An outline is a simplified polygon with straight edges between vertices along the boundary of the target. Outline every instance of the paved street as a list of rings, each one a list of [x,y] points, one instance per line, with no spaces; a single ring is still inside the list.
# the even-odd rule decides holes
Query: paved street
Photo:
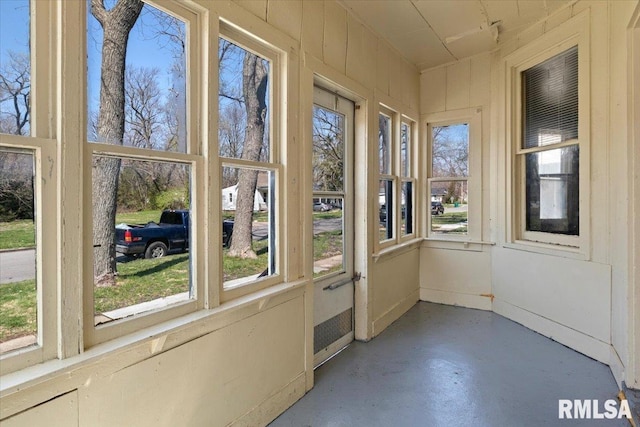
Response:
[[[11,283],[35,278],[36,269],[35,258],[35,249],[0,252],[0,284]],[[331,219],[314,220],[314,234],[328,231],[339,230],[342,225],[342,218],[333,218]],[[268,224],[265,222],[254,222],[253,227],[253,233],[254,239],[261,239],[266,237],[268,232]],[[119,256],[117,261],[121,262],[128,261],[124,256]]]
[[[14,251],[0,252],[0,284],[16,282],[35,278],[36,267],[35,260],[35,249],[30,249],[28,250]]]

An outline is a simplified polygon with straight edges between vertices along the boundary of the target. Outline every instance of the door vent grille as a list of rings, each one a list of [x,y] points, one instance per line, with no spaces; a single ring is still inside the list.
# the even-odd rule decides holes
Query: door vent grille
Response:
[[[349,309],[333,317],[314,327],[314,354],[316,354],[347,334],[351,332],[353,328],[352,313],[353,309],[349,307]]]

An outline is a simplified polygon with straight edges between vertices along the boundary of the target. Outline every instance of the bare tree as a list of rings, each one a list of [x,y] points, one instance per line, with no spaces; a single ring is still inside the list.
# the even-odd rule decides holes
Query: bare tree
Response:
[[[247,121],[243,148],[242,159],[256,161],[260,160],[265,132],[265,121],[267,113],[266,95],[267,90],[268,69],[263,59],[246,51],[243,62],[243,83],[242,88]],[[235,219],[233,238],[228,255],[243,258],[257,258],[252,248],[252,215],[258,175],[258,170],[241,169],[239,173]]]
[[[28,53],[20,53],[8,51],[8,61],[4,64],[0,70],[0,106],[1,110],[0,119],[0,132],[21,135],[26,135],[29,130],[30,108],[30,92],[31,88],[30,75],[30,62]]]
[[[163,114],[164,110],[160,88],[157,82],[159,72],[158,68],[141,68],[129,66],[126,71],[125,84],[125,126],[124,143],[138,148],[155,149],[164,149],[164,143],[157,140],[164,121]]]
[[[122,145],[125,127],[125,61],[129,34],[139,16],[144,4],[141,0],[120,0],[109,10],[105,9],[104,0],[91,0],[91,13],[101,25],[104,33],[102,48],[100,99],[97,129],[99,140],[106,143]],[[94,275],[98,284],[106,285],[113,284],[116,270],[115,233],[114,229],[120,159],[108,157],[93,157],[93,210],[94,214],[93,241],[95,247],[94,256]]]
[[[342,117],[336,114],[328,112],[321,108],[317,108],[314,113],[313,134],[313,168],[314,190],[321,191],[338,191],[343,189],[344,145],[342,130]]]
[[[389,138],[390,134],[390,119],[380,113],[379,118],[379,163],[380,171],[389,171],[390,165],[390,142]]]

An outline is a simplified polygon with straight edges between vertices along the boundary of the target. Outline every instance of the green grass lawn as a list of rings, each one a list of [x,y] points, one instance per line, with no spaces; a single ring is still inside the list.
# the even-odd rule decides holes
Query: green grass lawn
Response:
[[[35,246],[35,229],[33,220],[16,220],[9,222],[0,222],[0,250],[5,249],[11,249],[31,247]]]
[[[189,253],[174,254],[158,259],[134,259],[127,262],[119,262],[117,266],[118,274],[115,286],[94,288],[95,313],[102,313],[129,306],[188,291],[190,287],[189,276]],[[37,321],[36,287],[34,279],[20,282],[0,285],[0,342],[36,333]],[[224,282],[261,273],[268,267],[268,240],[253,241],[257,259],[244,259],[227,257],[227,249],[223,249]],[[342,234],[341,229],[316,235],[314,239],[314,261],[342,253]],[[5,236],[33,234],[33,221],[15,221],[1,224],[2,242],[7,247]],[[146,211],[118,215],[117,222],[140,224],[159,219],[160,211]],[[30,240],[24,237],[9,239],[15,246],[20,242],[18,247],[33,246],[33,235]],[[314,213],[314,217],[330,218],[341,217],[341,211],[333,212]]]
[[[342,230],[335,230],[316,234],[313,241],[314,251],[314,261],[316,261],[341,254],[343,251]]]
[[[254,240],[253,245],[253,249],[256,253],[257,257],[256,259],[244,259],[228,256],[228,249],[223,249],[223,279],[225,282],[262,273],[268,266],[268,239],[258,241]]]
[[[153,259],[135,259],[129,262],[117,263],[118,274],[115,286],[94,288],[95,313],[101,313],[119,308],[125,307],[188,291],[190,287],[189,270],[189,253],[184,253]]]
[[[449,213],[445,212],[444,214],[438,215],[432,215],[432,224],[436,225],[461,223],[462,222],[467,221],[468,216],[468,212],[455,212]]]
[[[335,230],[316,234],[313,241],[314,251],[314,262],[342,254],[344,249],[343,247],[342,230]],[[321,272],[314,273],[314,277],[323,276],[338,271],[342,270],[343,266],[341,263]]]
[[[36,291],[35,280],[24,281],[0,285],[0,342],[4,342],[22,336],[35,334],[37,327],[37,319],[36,312],[37,308],[36,299]]]
[[[445,212],[444,214],[431,216],[432,231],[443,233],[456,234],[466,234],[468,229],[467,223],[468,217],[468,212],[464,211],[462,212]],[[455,228],[442,228],[443,225],[454,225],[459,223],[459,226]]]
[[[6,249],[29,248],[35,246],[35,228],[33,220],[17,220],[9,222],[0,222],[0,250]],[[145,211],[116,214],[116,224],[122,223],[137,224],[145,224],[151,221],[158,222],[162,211],[160,210],[153,210],[149,211]]]

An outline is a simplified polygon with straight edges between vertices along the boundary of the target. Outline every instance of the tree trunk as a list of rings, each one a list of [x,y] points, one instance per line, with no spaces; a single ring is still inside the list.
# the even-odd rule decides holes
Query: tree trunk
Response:
[[[247,121],[242,159],[256,161],[260,159],[265,129],[265,121],[267,110],[266,100],[268,71],[262,59],[246,51],[243,63],[243,94],[245,102]],[[243,258],[256,258],[256,254],[252,249],[252,217],[258,174],[257,170],[241,169],[238,178],[236,211],[232,242],[228,255]]]
[[[104,33],[102,51],[100,100],[97,130],[99,142],[122,145],[124,133],[125,79],[125,60],[129,33],[139,16],[143,6],[141,0],[119,0],[115,6],[107,11],[102,0],[91,0],[91,12],[101,25]],[[116,205],[120,159],[103,157],[93,157],[93,243],[95,247],[94,254],[94,274],[96,283],[102,285],[113,284],[116,271],[115,232],[115,223]]]

